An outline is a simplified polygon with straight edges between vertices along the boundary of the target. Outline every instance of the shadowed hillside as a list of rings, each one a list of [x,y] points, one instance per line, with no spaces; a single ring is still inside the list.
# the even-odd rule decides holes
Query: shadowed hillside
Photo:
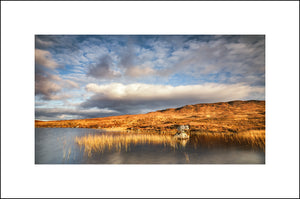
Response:
[[[265,131],[265,101],[258,101],[252,100],[250,101],[236,101],[215,103],[203,104],[188,105],[181,107],[162,110],[145,114],[133,115],[112,116],[110,117],[74,120],[52,121],[35,121],[35,127],[71,128],[98,128],[113,131],[130,131],[147,132],[170,133],[175,133],[178,125],[190,124],[190,132],[227,132],[234,133],[252,131]]]

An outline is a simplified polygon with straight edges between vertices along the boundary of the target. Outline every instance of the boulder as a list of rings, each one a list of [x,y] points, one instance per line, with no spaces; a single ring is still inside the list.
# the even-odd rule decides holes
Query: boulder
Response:
[[[179,132],[175,134],[174,137],[174,138],[179,139],[189,139],[189,135],[185,134],[187,133],[181,132],[179,134]]]

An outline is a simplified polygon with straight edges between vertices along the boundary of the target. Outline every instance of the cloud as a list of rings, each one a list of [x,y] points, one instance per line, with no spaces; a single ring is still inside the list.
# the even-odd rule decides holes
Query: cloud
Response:
[[[60,93],[64,88],[68,88],[70,89],[75,88],[79,88],[78,84],[76,82],[69,80],[65,80],[61,78],[57,75],[50,74],[45,72],[44,74],[39,74],[39,73],[35,75],[35,95],[39,95],[45,100],[59,100],[69,98],[72,96],[64,93]]]
[[[37,36],[35,38],[35,48],[41,49],[50,47],[51,46],[54,44],[52,41],[49,41],[43,40]]]
[[[70,94],[62,93],[63,89],[68,89],[79,88],[79,85],[75,82],[71,80],[67,79],[63,79],[59,74],[58,75],[56,70],[58,66],[57,62],[52,59],[52,55],[48,50],[35,49],[35,95],[40,96],[44,100],[60,100],[72,97]],[[43,41],[36,36],[36,41],[41,45],[48,46],[46,45],[51,45],[54,43],[51,41]]]
[[[167,108],[176,107],[188,104],[193,104],[211,102],[227,101],[241,99],[245,99],[249,98],[253,100],[252,96],[259,97],[263,97],[264,93],[264,88],[258,87],[253,87],[242,84],[212,84],[214,83],[199,85],[176,86],[164,85],[141,84],[139,83],[126,85],[118,83],[114,83],[105,85],[89,84],[86,86],[86,90],[95,94],[86,101],[81,104],[81,107],[86,108],[96,107],[99,108],[108,108],[124,114],[133,114]]]
[[[200,75],[214,73],[230,73],[231,75],[235,75],[240,74],[246,77],[248,73],[253,74],[260,72],[264,72],[264,44],[261,40],[253,44],[245,43],[238,43],[230,42],[223,38],[222,39],[214,40],[207,42],[201,42],[192,40],[187,43],[187,49],[180,49],[173,52],[173,56],[177,57],[177,62],[173,68],[175,71],[179,69],[185,68],[188,73],[194,73],[194,75]]]
[[[58,65],[52,58],[52,56],[50,52],[45,50],[37,49],[35,49],[35,64],[38,65],[46,67],[51,69],[55,69]]]
[[[35,111],[35,118],[38,120],[55,120],[59,118],[60,119],[72,119],[91,118],[104,117],[113,115],[117,115],[118,114],[114,111],[106,109],[86,109],[86,110],[70,108],[36,108]]]
[[[120,66],[124,67],[125,68],[132,67],[135,63],[134,64],[135,60],[135,54],[134,49],[132,45],[132,42],[130,42],[130,44],[129,42],[125,48],[122,48],[122,51],[120,55]]]
[[[112,70],[112,60],[110,56],[108,55],[104,55],[106,56],[101,57],[96,64],[93,64],[89,66],[88,70],[87,75],[91,76],[95,78],[113,78],[121,76],[119,75],[121,74],[117,71]]]
[[[153,42],[152,47],[155,55],[159,55],[163,58],[156,57],[153,61],[153,65],[158,66],[162,66],[156,71],[155,75],[170,78],[175,75],[186,75],[204,82],[234,83],[246,83],[254,86],[257,85],[263,86],[265,80],[261,78],[265,71],[265,45],[264,36],[255,35],[253,36],[228,36],[212,37],[208,40],[200,40],[201,37],[197,37],[187,40],[179,46],[171,43],[173,45],[168,45],[163,42]],[[219,75],[226,78],[219,79]]]
[[[62,86],[57,83],[62,79],[57,75],[50,73],[58,66],[56,62],[52,60],[52,56],[50,52],[45,50],[37,49],[35,49],[35,95],[39,95],[42,96],[42,99],[47,100],[57,99],[59,97],[55,96],[55,95],[62,90]]]
[[[62,79],[58,74],[54,74],[56,73],[56,69],[58,65],[52,58],[52,56],[50,52],[45,50],[35,49],[35,95],[39,95],[45,100],[58,100],[65,99],[71,97],[70,95],[64,93],[60,93],[64,88],[68,88],[70,89],[75,88],[79,88],[79,86],[76,82],[66,79]]]
[[[46,73],[44,74],[36,74],[35,77],[35,95],[41,95],[44,100],[51,100],[55,98],[55,94],[59,92],[62,88],[61,85],[57,84],[56,81],[61,78],[57,77],[59,76],[48,74],[50,73]]]
[[[154,56],[153,51],[149,50],[150,49],[141,48],[137,43],[136,39],[130,38],[127,42],[125,46],[119,46],[119,51],[120,55],[118,57],[119,62],[118,63],[120,68],[124,70],[123,76],[129,78],[136,78],[154,75],[156,71],[153,67],[151,60]]]
[[[65,87],[70,88],[79,88],[78,82],[77,84],[76,82],[69,80],[61,80],[61,85],[62,83]]]
[[[156,71],[150,67],[144,67],[136,66],[132,66],[134,67],[127,68],[125,74],[127,76],[134,77],[138,77],[149,76],[155,74]]]
[[[55,57],[59,65],[67,64],[79,66],[83,64],[89,66],[86,72],[88,76],[105,80],[118,79],[124,81],[132,82],[132,79],[147,77],[147,80],[151,80],[154,76],[158,77],[171,78],[175,75],[186,75],[200,79],[203,82],[237,83],[243,82],[253,85],[264,85],[264,81],[261,80],[261,76],[265,73],[265,39],[263,35],[203,36],[192,35],[188,36],[102,36],[76,36],[40,36],[36,38],[36,42],[48,42],[51,49],[55,49]],[[221,76],[228,77],[219,80],[217,76]]]
[[[47,103],[41,107],[55,107],[66,102],[68,97],[72,102],[80,103],[69,107],[79,107],[84,108],[97,107],[101,109],[106,108],[116,111],[112,114],[132,114],[191,104],[210,102],[227,101],[241,99],[264,99],[265,75],[265,35],[220,35],[216,36],[186,35],[126,35],[122,36],[118,35],[107,36],[101,35],[36,35],[35,40],[35,74],[36,100]],[[61,118],[69,118],[72,116],[59,114]],[[84,88],[89,92],[84,92]],[[57,100],[52,103],[51,100]]]

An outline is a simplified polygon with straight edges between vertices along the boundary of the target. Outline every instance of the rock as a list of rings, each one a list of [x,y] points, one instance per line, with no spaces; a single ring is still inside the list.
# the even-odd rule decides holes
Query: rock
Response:
[[[179,139],[189,139],[189,135],[187,135],[187,134],[183,132],[179,133],[179,132],[175,134],[174,137],[174,138]]]
[[[183,132],[181,131],[188,130],[189,130],[189,125],[179,125],[177,128],[177,130]]]

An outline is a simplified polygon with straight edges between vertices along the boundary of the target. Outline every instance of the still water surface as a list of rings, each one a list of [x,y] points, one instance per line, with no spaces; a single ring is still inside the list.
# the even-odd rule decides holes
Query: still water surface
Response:
[[[117,144],[113,142],[111,147],[107,147],[102,150],[92,150],[88,153],[87,146],[78,144],[75,139],[91,136],[117,136],[128,140],[129,133],[105,132],[97,129],[55,128],[35,128],[35,163],[38,164],[265,164],[265,154],[264,150],[257,149],[241,144],[228,145],[228,143],[222,143],[218,142],[207,143],[201,142],[202,137],[196,135],[191,136],[189,140],[181,141],[176,141],[176,143],[128,143],[128,147],[124,148],[117,148],[112,145]]]

